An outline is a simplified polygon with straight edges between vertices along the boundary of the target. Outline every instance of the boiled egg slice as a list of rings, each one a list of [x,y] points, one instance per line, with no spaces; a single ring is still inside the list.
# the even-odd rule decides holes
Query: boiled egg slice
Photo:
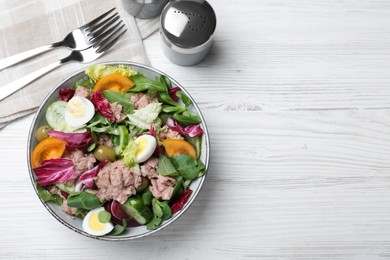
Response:
[[[91,120],[94,115],[95,111],[94,105],[93,105],[91,101],[84,97],[79,96],[75,96],[69,100],[65,110],[65,121],[68,125],[73,127],[77,127],[81,126]]]
[[[135,162],[137,163],[141,163],[149,159],[154,152],[157,146],[156,138],[150,135],[142,135],[135,139],[135,142],[137,146],[136,151]]]
[[[92,235],[98,236],[102,236],[109,233],[109,232],[113,230],[114,227],[112,223],[110,222],[103,223],[99,221],[99,212],[105,211],[104,207],[99,207],[88,212],[86,216],[84,218],[82,223],[82,227],[84,231]]]

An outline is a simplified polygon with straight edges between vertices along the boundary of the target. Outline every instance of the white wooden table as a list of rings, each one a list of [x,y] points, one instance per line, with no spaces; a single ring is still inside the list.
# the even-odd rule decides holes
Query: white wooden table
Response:
[[[171,226],[154,235],[138,240],[120,243],[103,242],[82,237],[58,223],[42,206],[32,188],[26,167],[26,141],[32,115],[17,121],[0,131],[0,259],[9,259],[277,259],[390,259],[390,2],[383,0],[328,0],[324,1],[300,0],[210,0],[217,13],[218,24],[214,45],[207,59],[196,67],[179,67],[169,62],[162,53],[158,33],[145,40],[146,49],[153,66],[167,73],[184,85],[198,102],[209,127],[211,142],[211,163],[207,180],[199,196],[187,213]]]

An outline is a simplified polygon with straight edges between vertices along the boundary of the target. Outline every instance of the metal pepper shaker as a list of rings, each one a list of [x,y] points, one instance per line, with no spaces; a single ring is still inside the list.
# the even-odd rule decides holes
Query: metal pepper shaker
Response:
[[[131,15],[137,18],[139,18],[143,19],[155,17],[159,15],[164,7],[168,2],[170,0],[122,0],[122,7]]]
[[[214,10],[208,2],[203,0],[175,0],[177,1],[172,1],[165,6],[161,14],[160,21],[160,33],[162,41],[162,47],[165,54],[173,63],[184,66],[189,66],[197,64],[205,58],[211,46],[216,26],[216,16]]]

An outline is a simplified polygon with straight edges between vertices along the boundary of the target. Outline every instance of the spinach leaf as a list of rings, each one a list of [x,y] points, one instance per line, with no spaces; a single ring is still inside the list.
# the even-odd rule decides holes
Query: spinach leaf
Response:
[[[93,138],[94,142],[91,144],[87,146],[87,152],[91,152],[95,149],[97,142],[97,136],[95,132],[91,131],[91,134]]]
[[[163,105],[162,107],[162,111],[166,113],[174,113],[178,112],[178,113],[186,111],[185,110],[185,108],[180,106],[171,106]]]
[[[110,122],[107,118],[103,116],[99,113],[95,113],[95,114],[91,120],[89,125],[87,127],[91,128],[92,127],[100,124],[105,125],[110,124]]]
[[[202,136],[200,135],[193,137],[188,136],[184,136],[185,140],[193,145],[196,151],[196,157],[199,158],[200,158],[202,147]]]
[[[171,117],[171,114],[163,112],[161,112],[158,117],[161,119],[162,125],[166,124],[166,121],[169,120],[167,119]]]
[[[115,147],[120,145],[120,136],[118,135],[113,135],[111,138],[114,148]]]
[[[87,126],[87,128],[89,128],[92,133],[92,134],[97,133],[106,133],[116,135],[120,134],[116,126],[116,124],[112,124],[107,118],[103,116],[99,113],[95,113],[94,117],[92,118],[90,122]]]
[[[147,229],[149,230],[153,230],[157,228],[161,224],[162,220],[161,218],[155,215],[154,215],[151,221],[149,221],[146,225]]]
[[[127,222],[124,218],[122,221],[122,225],[118,224],[114,226],[114,229],[107,235],[116,236],[122,234],[125,230],[127,226]]]
[[[152,202],[153,216],[152,220],[148,222],[146,226],[148,230],[152,230],[156,228],[161,225],[162,220],[166,220],[170,218],[172,216],[172,212],[170,206],[169,206],[167,201],[159,201],[158,199],[154,198],[153,198]]]
[[[101,126],[95,126],[90,128],[91,130],[91,132],[100,133],[115,133],[115,128],[111,125],[103,125]]]
[[[183,182],[183,178],[182,176],[178,176],[176,179],[176,184],[174,186],[172,194],[172,198],[173,198],[180,196],[183,192],[184,194]]]
[[[160,92],[159,95],[159,100],[170,105],[178,107],[181,107],[179,103],[172,99],[173,98],[169,95],[168,91],[163,91],[165,92]]]
[[[154,215],[160,218],[162,218],[163,214],[163,212],[160,206],[159,202],[155,197],[152,201],[152,207]]]
[[[170,79],[166,76],[161,76],[165,81],[165,82],[167,86],[171,86],[171,83]]]
[[[158,166],[157,167],[157,171],[160,175],[165,176],[169,176],[171,177],[178,176],[178,174],[175,168],[172,164],[168,157],[165,156],[161,154],[159,158]]]
[[[76,193],[68,196],[67,201],[68,206],[72,207],[85,209],[90,210],[99,207],[101,204],[99,199],[96,195],[83,191],[85,192]]]
[[[111,103],[117,102],[118,104],[122,105],[122,112],[125,114],[133,114],[134,112],[134,107],[132,103],[129,98],[128,98],[123,94],[119,92],[107,90],[103,91],[103,96]]]
[[[106,223],[110,221],[111,219],[111,215],[108,211],[104,210],[102,212],[101,210],[98,214],[98,220],[102,223]]]
[[[153,196],[149,188],[148,188],[142,193],[142,197],[143,203],[147,206],[149,206],[152,200]]]
[[[60,206],[63,204],[63,199],[58,195],[51,194],[49,191],[42,187],[37,185],[38,194],[41,199],[45,202],[47,202],[51,201],[55,203]]]
[[[158,76],[160,77],[156,77],[154,81],[151,83],[158,86],[160,86],[162,92],[163,91],[168,91],[168,86],[163,76]]]
[[[158,199],[154,198],[152,202],[153,211],[155,215],[163,220],[167,220],[168,219],[172,216],[172,212],[169,205],[167,201],[159,201]]]
[[[198,162],[199,172],[198,171],[198,176],[197,176],[198,178],[204,176],[205,172],[205,166],[201,160],[196,161]]]
[[[131,76],[131,80],[133,81],[135,85],[134,87],[129,90],[132,92],[140,92],[149,89],[151,85],[151,81],[148,78],[141,74],[138,74]]]
[[[192,102],[190,98],[185,94],[183,94],[185,93],[181,91],[177,91],[176,94],[177,97],[180,98],[185,105],[187,109],[190,105],[192,105]]]
[[[183,125],[187,126],[193,124],[197,124],[201,123],[201,118],[195,113],[187,110],[187,111],[184,112],[180,114],[181,113],[175,113],[173,116],[173,118]]]
[[[183,182],[183,186],[182,184],[184,190],[188,190],[187,189],[191,183],[191,180],[185,180],[187,181]]]
[[[77,209],[75,215],[75,216],[83,218],[85,218],[85,217],[89,211],[84,209]]]
[[[172,216],[172,212],[170,207],[167,202],[159,202],[160,207],[163,213],[162,218],[162,220],[166,220],[170,218]]]
[[[62,191],[67,193],[71,195],[75,193],[76,193],[75,190],[75,181],[71,181],[73,182],[59,183],[55,185],[55,186],[61,190]]]
[[[83,86],[90,90],[92,90],[95,84],[92,80],[90,80],[89,76],[85,75],[85,76],[81,78],[77,81],[75,83],[73,86],[73,88],[74,90],[78,88],[79,86]]]
[[[146,90],[155,91],[161,92],[166,90],[166,85],[164,80],[164,84],[161,83],[158,76],[154,82],[150,81],[147,77],[141,74],[136,74],[131,77],[131,80],[134,82],[135,86],[128,91],[133,92],[141,92]]]
[[[170,159],[173,165],[176,169],[180,176],[181,175],[184,179],[188,180],[192,180],[196,178],[201,172],[205,170],[205,168],[203,164],[200,160],[196,160],[191,156],[184,154],[177,154],[173,156]]]

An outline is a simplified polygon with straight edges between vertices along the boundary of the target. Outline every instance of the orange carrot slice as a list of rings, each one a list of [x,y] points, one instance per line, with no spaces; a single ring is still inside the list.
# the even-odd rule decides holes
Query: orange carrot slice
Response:
[[[196,152],[194,147],[188,142],[184,140],[174,139],[165,139],[162,144],[164,147],[168,157],[171,157],[176,154],[184,154],[192,156],[194,159],[198,159],[196,157]]]
[[[109,90],[119,92],[124,92],[128,90],[135,85],[134,84],[128,77],[115,73],[113,73],[103,77],[99,80],[96,83],[93,89],[93,92],[97,91],[101,92],[105,90]]]
[[[41,162],[45,160],[57,158],[61,158],[65,150],[66,145],[65,141],[58,138],[53,137],[49,137],[38,143],[38,144],[34,149],[32,153],[32,157],[31,159],[33,168],[34,168],[38,167]]]

